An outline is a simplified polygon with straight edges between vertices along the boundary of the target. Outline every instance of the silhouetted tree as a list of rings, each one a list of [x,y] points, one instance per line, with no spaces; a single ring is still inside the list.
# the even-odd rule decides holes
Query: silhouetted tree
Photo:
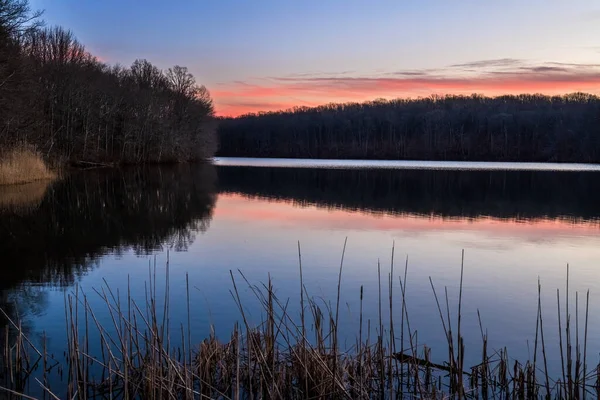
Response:
[[[38,20],[40,13],[31,11],[26,0],[0,0],[0,153],[8,148],[25,139],[25,133],[39,120],[39,116],[36,112],[35,101],[36,92],[31,71],[31,66],[27,59],[23,57],[21,46],[21,38],[25,35],[39,27]]]
[[[199,85],[185,67],[176,66],[164,72],[146,60],[136,60],[130,68],[108,66],[89,53],[71,32],[60,27],[42,28],[39,22],[39,13],[32,13],[26,0],[0,0],[0,125],[0,145],[5,149],[24,143],[33,144],[46,155],[76,163],[87,162],[135,163],[189,161],[210,158],[217,149],[213,105],[206,87]]]

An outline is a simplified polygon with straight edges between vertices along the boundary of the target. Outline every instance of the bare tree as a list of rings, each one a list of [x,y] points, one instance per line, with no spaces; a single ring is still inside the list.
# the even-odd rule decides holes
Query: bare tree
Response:
[[[197,84],[192,74],[184,67],[176,66],[164,72],[146,60],[137,60],[128,68],[103,64],[86,50],[71,31],[58,27],[43,28],[39,19],[40,13],[32,12],[26,0],[0,0],[0,147],[6,149],[19,143],[33,144],[49,157],[65,159],[73,163],[89,162],[134,163],[189,161],[210,158],[216,150],[215,124],[212,101],[206,88]]]
[[[28,0],[0,0],[0,25],[4,31],[14,38],[17,38],[23,34],[37,29],[43,25],[43,21],[40,19],[43,13],[42,11],[35,11],[31,10]]]
[[[236,118],[221,118],[219,126],[220,155],[233,156],[386,159],[475,160],[519,161],[600,162],[600,98],[591,94],[575,93],[563,96],[523,95],[491,98],[480,95],[464,96],[433,96],[429,98],[384,100],[361,103],[331,104],[312,108],[300,107],[282,111],[244,115]]]

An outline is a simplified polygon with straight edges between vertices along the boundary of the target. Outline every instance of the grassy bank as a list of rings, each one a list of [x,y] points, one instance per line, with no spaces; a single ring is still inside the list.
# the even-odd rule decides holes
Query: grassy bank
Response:
[[[231,293],[239,310],[241,323],[233,326],[228,340],[219,340],[214,334],[192,345],[190,298],[190,282],[180,295],[188,298],[187,323],[170,324],[168,276],[164,300],[157,297],[156,288],[156,268],[149,273],[145,304],[139,304],[131,298],[129,289],[125,294],[107,287],[99,288],[94,295],[101,297],[113,322],[112,326],[99,324],[96,310],[88,302],[89,294],[77,289],[66,298],[67,341],[64,352],[64,361],[47,352],[45,342],[36,347],[24,333],[19,322],[0,311],[0,316],[8,320],[13,333],[12,340],[4,340],[4,365],[0,365],[0,392],[17,399],[26,386],[36,385],[48,398],[59,399],[109,398],[114,399],[308,399],[477,398],[522,399],[545,398],[597,398],[600,394],[600,366],[587,367],[588,302],[576,303],[574,320],[567,302],[566,316],[558,312],[562,376],[552,377],[548,375],[548,344],[542,316],[542,303],[539,295],[533,359],[517,360],[510,358],[506,349],[489,350],[486,330],[481,326],[481,346],[470,350],[482,354],[478,365],[465,365],[465,345],[461,328],[462,270],[458,305],[450,305],[446,289],[445,302],[432,281],[431,286],[438,308],[432,312],[432,318],[439,318],[445,332],[439,343],[446,348],[447,359],[431,359],[431,349],[419,342],[416,330],[411,326],[406,299],[406,268],[401,274],[397,286],[392,266],[388,282],[389,298],[381,293],[387,282],[380,278],[379,315],[363,315],[363,290],[360,291],[360,322],[354,343],[342,349],[342,335],[338,329],[342,267],[336,297],[330,304],[309,296],[300,273],[298,286],[301,291],[299,315],[290,315],[288,300],[277,296],[270,281],[260,285],[252,285],[244,276],[231,273],[232,283]],[[250,290],[262,307],[260,323],[252,322],[241,299],[240,292]],[[400,307],[394,308],[393,293],[401,297]],[[61,375],[60,386],[50,375]],[[389,321],[383,312],[389,307]],[[456,320],[450,320],[451,308]],[[89,343],[92,337],[101,343]]]
[[[19,148],[8,152],[0,156],[0,185],[6,185],[26,183],[37,181],[54,179],[56,175],[49,167],[40,154],[33,150],[26,148]]]

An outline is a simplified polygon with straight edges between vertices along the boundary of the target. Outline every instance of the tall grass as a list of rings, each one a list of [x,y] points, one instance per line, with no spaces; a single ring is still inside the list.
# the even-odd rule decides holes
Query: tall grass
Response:
[[[25,183],[43,180],[49,180],[55,178],[56,175],[50,169],[39,153],[32,149],[26,146],[14,149],[0,155],[0,185],[4,185]]]
[[[223,342],[213,333],[192,347],[190,327],[190,283],[186,275],[187,329],[182,323],[175,329],[170,320],[168,261],[164,299],[158,299],[156,264],[150,269],[144,304],[137,304],[128,288],[124,298],[106,284],[92,295],[100,297],[113,324],[104,327],[97,318],[98,309],[90,306],[88,294],[77,288],[66,299],[66,319],[67,339],[64,362],[59,362],[43,348],[36,347],[23,332],[19,323],[4,314],[14,333],[13,340],[4,342],[2,374],[4,383],[0,393],[19,398],[27,383],[33,382],[49,399],[103,399],[308,399],[477,398],[519,399],[548,398],[575,399],[600,397],[600,365],[589,369],[586,363],[589,307],[589,291],[586,296],[583,326],[579,326],[580,314],[579,294],[575,298],[575,330],[568,303],[564,317],[565,326],[561,325],[560,358],[563,364],[561,376],[554,380],[548,374],[546,341],[542,315],[541,286],[538,281],[538,305],[533,359],[520,362],[510,358],[506,349],[494,350],[488,348],[487,334],[480,321],[481,345],[481,359],[477,365],[465,366],[465,346],[461,324],[463,271],[462,266],[458,305],[451,306],[447,287],[442,298],[432,279],[431,287],[445,336],[447,359],[432,360],[430,348],[420,343],[410,321],[406,298],[408,259],[399,278],[394,276],[393,265],[388,276],[390,325],[384,326],[381,272],[379,283],[379,313],[377,326],[371,326],[372,316],[363,316],[363,288],[360,292],[360,323],[354,343],[342,349],[339,325],[339,293],[341,289],[342,257],[336,304],[323,306],[322,300],[310,296],[303,284],[301,255],[299,246],[301,305],[299,317],[290,313],[288,300],[277,297],[270,278],[264,284],[252,285],[241,272],[231,272],[231,294],[239,311],[240,323],[233,326],[230,337]],[[242,288],[250,291],[261,307],[263,316],[258,324],[252,322],[240,295]],[[394,312],[392,287],[398,285],[401,294],[400,321]],[[51,387],[51,373],[62,376],[60,387]],[[452,321],[450,316],[453,306],[457,309],[457,319]],[[100,343],[89,344],[91,336],[97,337]]]

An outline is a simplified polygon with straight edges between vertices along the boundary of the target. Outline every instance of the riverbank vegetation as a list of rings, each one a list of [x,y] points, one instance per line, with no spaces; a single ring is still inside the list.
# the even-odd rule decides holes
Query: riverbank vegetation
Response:
[[[499,161],[600,163],[600,98],[591,94],[576,93],[561,96],[528,95],[489,97],[479,95],[435,97],[413,99],[380,100],[362,103],[332,104],[312,108],[300,107],[284,111],[245,115],[235,118],[221,118],[219,126],[220,156],[356,159]]]
[[[212,100],[206,88],[198,84],[187,68],[178,66],[163,71],[146,60],[137,60],[129,67],[106,64],[88,52],[69,30],[59,27],[44,27],[40,20],[41,14],[31,10],[27,0],[2,0],[0,4],[0,147],[6,155],[7,151],[27,143],[46,161],[76,164],[86,166],[101,164],[156,163],[202,160],[212,157],[216,149],[215,129]]]
[[[56,173],[50,170],[47,164],[39,153],[31,149],[23,148],[15,148],[4,152],[0,152],[0,185],[4,185],[25,183],[43,180],[51,180],[56,177]]]
[[[573,399],[600,396],[600,366],[588,366],[588,335],[589,297],[575,293],[575,306],[569,306],[568,267],[566,295],[557,290],[559,346],[549,345],[548,316],[542,305],[541,286],[538,282],[537,320],[532,322],[536,335],[527,359],[510,357],[506,348],[495,350],[488,347],[488,333],[478,312],[481,343],[465,345],[462,318],[463,271],[461,267],[458,304],[450,305],[447,288],[441,293],[430,277],[432,293],[437,308],[432,310],[432,318],[439,318],[442,335],[437,353],[427,344],[419,342],[418,328],[411,324],[408,309],[406,267],[399,277],[394,275],[393,260],[386,284],[379,267],[379,315],[363,315],[363,287],[357,295],[360,299],[359,322],[354,341],[343,345],[346,340],[339,328],[340,302],[343,262],[342,256],[336,297],[328,300],[309,296],[300,271],[300,315],[291,314],[289,299],[278,297],[270,280],[263,285],[253,285],[240,273],[238,278],[232,273],[232,296],[240,314],[240,323],[233,326],[229,339],[221,340],[213,333],[199,343],[192,343],[190,291],[190,279],[180,295],[187,295],[187,321],[171,323],[167,263],[164,299],[156,291],[157,270],[150,268],[144,304],[132,300],[129,288],[124,293],[107,286],[88,294],[77,288],[65,298],[67,335],[63,357],[47,353],[45,338],[39,346],[25,334],[18,321],[0,311],[0,315],[7,319],[7,339],[3,340],[3,362],[0,366],[0,391],[17,399],[26,387],[28,393],[41,393],[54,399],[131,398],[193,399],[200,398],[247,399],[335,399],[452,398]],[[243,293],[249,294],[259,304],[261,319],[255,320],[247,309]],[[105,311],[92,306],[89,297],[99,295]],[[557,376],[551,376],[549,359],[561,364]],[[99,323],[99,312],[109,313],[112,325]],[[468,352],[478,354],[476,365],[467,365]],[[560,309],[561,295],[566,299],[566,308]],[[394,294],[402,299],[400,303],[394,302]],[[549,353],[554,348],[559,354]]]

